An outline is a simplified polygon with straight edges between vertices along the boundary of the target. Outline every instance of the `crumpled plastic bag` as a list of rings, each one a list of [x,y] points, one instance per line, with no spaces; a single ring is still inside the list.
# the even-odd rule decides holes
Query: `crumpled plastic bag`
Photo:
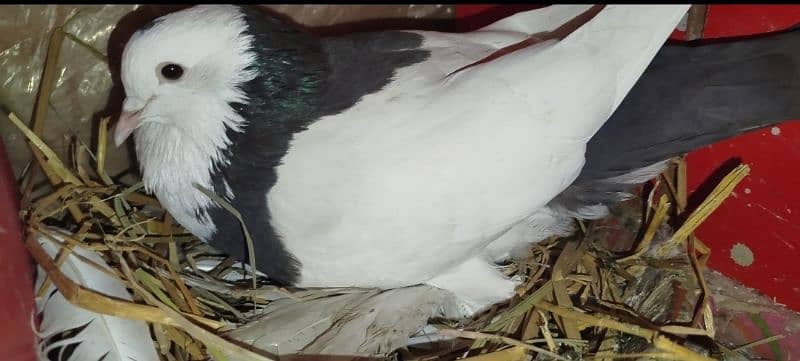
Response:
[[[15,174],[19,176],[31,158],[27,144],[19,131],[8,121],[6,112],[13,112],[26,122],[30,122],[51,32],[62,25],[67,33],[94,49],[96,53],[68,38],[62,45],[56,81],[44,127],[44,139],[62,159],[68,159],[68,151],[72,136],[93,148],[93,137],[99,118],[107,115],[116,116],[122,100],[122,89],[112,89],[112,70],[116,67],[127,37],[145,21],[182,6],[160,6],[116,5],[4,5],[0,15],[0,102],[0,132]],[[348,23],[382,19],[452,19],[453,6],[433,5],[263,5],[273,11],[286,16],[299,24],[333,31],[364,30],[377,30],[382,27],[401,26],[407,24],[381,20],[350,28],[333,26]],[[129,146],[108,151],[106,163],[107,171],[113,176],[129,168],[132,159]],[[109,55],[110,65],[105,59]]]
[[[7,120],[7,111],[13,112],[26,122],[30,121],[45,59],[50,33],[59,26],[91,46],[104,52],[109,37],[117,21],[136,7],[129,5],[91,5],[73,6],[51,5],[5,5],[0,17],[0,107],[5,108],[0,116],[0,130],[15,174],[19,175],[31,157],[23,135]],[[93,115],[105,106],[112,83],[108,67],[105,62],[77,43],[68,39],[63,42],[55,83],[45,124],[44,140],[52,147],[62,159],[66,159],[69,139],[73,134],[88,145],[92,145]],[[109,151],[110,163],[119,163],[127,155]]]

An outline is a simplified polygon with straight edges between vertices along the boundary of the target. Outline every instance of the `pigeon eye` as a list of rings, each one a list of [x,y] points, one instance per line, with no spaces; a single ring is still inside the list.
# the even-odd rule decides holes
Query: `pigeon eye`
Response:
[[[161,69],[161,73],[166,79],[173,80],[178,80],[182,75],[184,71],[181,66],[173,63],[165,64]]]

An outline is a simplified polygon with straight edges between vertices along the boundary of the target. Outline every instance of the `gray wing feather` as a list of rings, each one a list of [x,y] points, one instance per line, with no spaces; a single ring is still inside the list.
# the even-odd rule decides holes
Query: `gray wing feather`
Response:
[[[653,177],[659,173],[656,164],[706,145],[753,130],[800,117],[800,29],[751,38],[701,44],[666,45],[661,50],[617,110],[587,145],[586,163],[578,179],[552,203],[572,210],[590,205],[612,203],[625,198],[627,191],[643,181],[631,175],[650,165]]]

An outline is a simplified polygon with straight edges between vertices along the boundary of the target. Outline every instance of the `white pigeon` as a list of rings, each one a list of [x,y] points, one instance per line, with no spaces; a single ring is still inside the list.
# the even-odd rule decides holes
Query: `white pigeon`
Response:
[[[494,267],[486,248],[518,224],[547,215],[549,202],[573,182],[581,171],[587,142],[613,113],[690,6],[686,5],[608,5],[600,9],[587,5],[557,5],[517,14],[469,34],[420,31],[391,31],[318,38],[249,7],[204,4],[161,17],[134,34],[126,46],[120,69],[126,97],[114,138],[118,146],[133,133],[144,184],[184,228],[223,251],[246,260],[246,247],[239,221],[193,186],[202,186],[222,196],[241,213],[254,242],[256,267],[279,284],[307,287],[343,286],[392,288],[426,283],[454,293],[459,314],[465,318],[513,295],[515,284]],[[528,40],[531,35],[555,30],[581,14],[594,17],[564,37],[551,39],[496,56],[499,49]],[[506,235],[498,252],[530,240]]]

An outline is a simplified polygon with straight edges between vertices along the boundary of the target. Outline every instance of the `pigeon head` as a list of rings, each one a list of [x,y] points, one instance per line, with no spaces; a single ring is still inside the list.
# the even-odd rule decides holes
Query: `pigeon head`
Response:
[[[197,6],[159,18],[133,35],[124,50],[121,68],[121,76],[126,96],[121,117],[115,133],[115,142],[119,145],[135,132],[137,139],[151,136],[180,135],[194,141],[195,150],[211,156],[229,141],[225,135],[227,128],[238,129],[243,121],[229,103],[246,103],[246,97],[240,86],[256,76],[251,66],[256,56],[252,51],[253,36],[245,34],[247,27],[239,8],[232,6]]]

